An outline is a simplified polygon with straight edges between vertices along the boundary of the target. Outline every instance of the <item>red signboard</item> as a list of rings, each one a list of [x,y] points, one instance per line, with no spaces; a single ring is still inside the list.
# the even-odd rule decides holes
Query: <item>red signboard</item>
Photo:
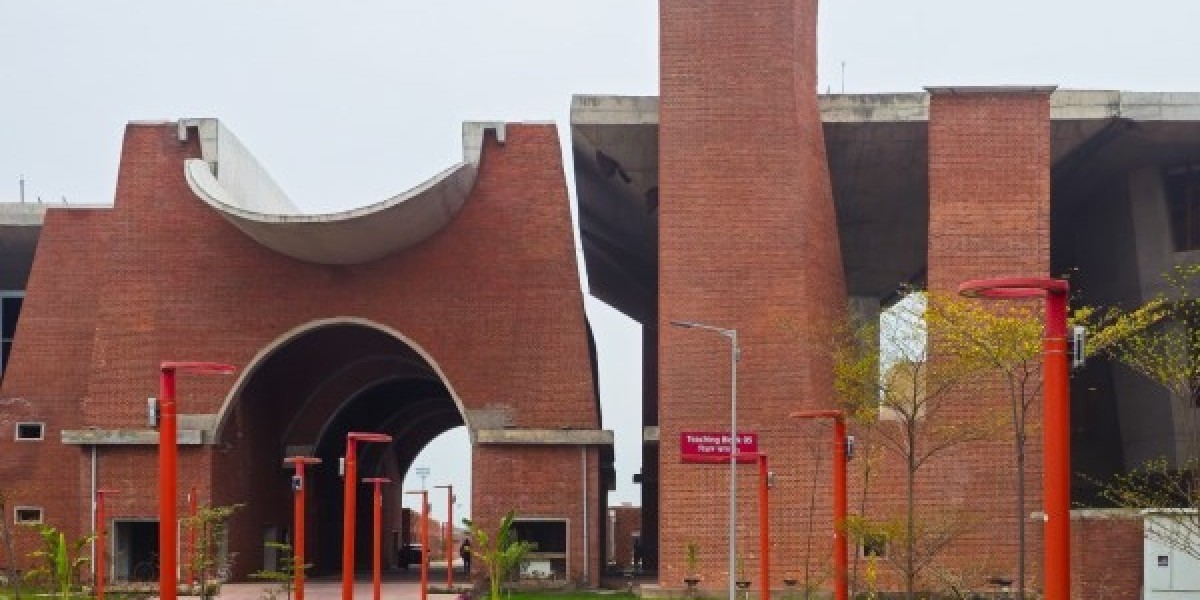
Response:
[[[714,459],[728,458],[730,450],[730,432],[692,432],[686,431],[681,433],[681,454],[683,462],[710,462]],[[737,444],[737,454],[753,454],[758,452],[757,443],[757,433],[739,432]]]

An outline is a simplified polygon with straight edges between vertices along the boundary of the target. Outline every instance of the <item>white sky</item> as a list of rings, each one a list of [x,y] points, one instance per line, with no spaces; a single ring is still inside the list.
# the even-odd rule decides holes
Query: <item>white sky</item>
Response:
[[[368,204],[404,190],[460,159],[460,123],[465,120],[556,120],[565,128],[572,93],[657,94],[657,3],[652,0],[358,0],[342,3],[307,0],[211,0],[200,4],[138,0],[109,2],[8,1],[0,5],[0,201],[15,201],[23,174],[29,201],[111,203],[123,125],[127,120],[214,116],[223,120],[301,206],[321,212]],[[1004,84],[1058,84],[1063,87],[1164,91],[1200,91],[1199,2],[1188,0],[1008,0],[1002,3],[973,0],[827,0],[821,7],[819,89],[852,92],[918,91],[925,85]],[[617,431],[618,490],[611,501],[638,501],[638,489],[629,479],[640,467],[639,328],[590,298],[587,307],[598,337],[605,425]],[[416,464],[430,467],[429,486],[451,481],[466,499],[466,440],[459,429],[430,446]],[[434,493],[435,515],[441,515],[444,497]]]

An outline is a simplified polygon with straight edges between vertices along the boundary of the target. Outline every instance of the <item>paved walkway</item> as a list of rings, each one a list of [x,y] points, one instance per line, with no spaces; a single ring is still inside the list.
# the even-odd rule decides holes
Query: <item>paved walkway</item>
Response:
[[[381,597],[385,600],[418,600],[420,596],[420,584],[416,577],[384,577],[381,587]],[[223,585],[219,596],[220,600],[265,600],[268,596],[265,591],[277,586],[261,583],[234,583]],[[341,580],[335,579],[322,578],[305,582],[305,600],[341,600]],[[361,578],[355,581],[354,596],[356,600],[372,600],[372,580]],[[428,594],[429,600],[453,600],[457,596],[453,594]],[[434,585],[445,586],[445,580],[433,580]],[[286,600],[286,596],[280,595],[276,600]],[[460,584],[456,579],[456,587]]]

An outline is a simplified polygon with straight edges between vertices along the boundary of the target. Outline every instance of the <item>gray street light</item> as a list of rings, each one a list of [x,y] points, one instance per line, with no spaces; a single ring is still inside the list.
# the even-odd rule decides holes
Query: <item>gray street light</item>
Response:
[[[729,512],[728,524],[729,530],[729,567],[728,576],[729,600],[736,600],[736,546],[737,482],[736,477],[737,469],[737,364],[740,353],[737,330],[722,328],[696,322],[684,321],[670,321],[671,325],[678,327],[711,331],[729,339],[731,343],[731,395],[730,454],[729,458],[730,468]]]

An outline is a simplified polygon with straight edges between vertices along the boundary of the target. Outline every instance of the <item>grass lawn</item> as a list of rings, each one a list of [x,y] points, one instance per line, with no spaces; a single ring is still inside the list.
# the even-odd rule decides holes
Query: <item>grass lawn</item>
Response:
[[[519,592],[512,592],[511,595],[506,592],[501,593],[504,600],[629,600],[637,597],[629,592],[604,591],[575,591],[569,592],[547,591],[523,591]]]

